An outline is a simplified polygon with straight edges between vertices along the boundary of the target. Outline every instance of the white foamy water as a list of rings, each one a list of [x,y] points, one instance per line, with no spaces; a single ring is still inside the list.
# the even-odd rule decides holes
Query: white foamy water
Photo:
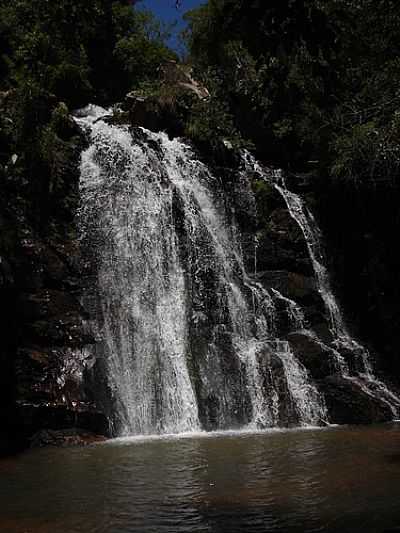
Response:
[[[245,163],[276,189],[284,200],[291,216],[296,222],[302,231],[307,247],[315,275],[318,291],[324,303],[329,324],[333,339],[332,353],[335,357],[339,369],[342,376],[356,384],[369,396],[387,405],[395,418],[400,414],[400,398],[375,376],[369,352],[366,348],[352,337],[346,325],[341,309],[331,286],[330,275],[324,260],[322,235],[318,225],[313,215],[299,195],[289,190],[281,171],[275,171],[265,172],[249,153],[244,153]],[[341,353],[342,351],[352,358],[357,373],[351,374],[346,360]],[[311,335],[316,342],[320,342],[312,331]]]
[[[323,399],[305,369],[292,353],[289,345],[276,338],[276,300],[284,302],[295,328],[301,325],[301,312],[295,304],[275,291],[268,291],[250,279],[245,270],[238,227],[228,218],[218,187],[218,180],[185,144],[164,134],[141,130],[132,135],[127,127],[109,125],[102,118],[106,111],[92,106],[80,113],[77,121],[88,130],[91,145],[82,155],[81,180],[82,207],[80,213],[82,241],[96,259],[98,325],[101,341],[95,349],[107,368],[108,380],[118,416],[118,434],[125,435],[181,433],[203,429],[320,424],[327,418]]]

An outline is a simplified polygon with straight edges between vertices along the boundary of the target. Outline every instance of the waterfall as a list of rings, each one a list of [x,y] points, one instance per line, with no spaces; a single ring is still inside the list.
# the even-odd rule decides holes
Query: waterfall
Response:
[[[79,216],[82,245],[95,273],[95,306],[99,340],[94,349],[106,368],[108,386],[114,404],[116,432],[121,435],[181,432],[216,429],[321,424],[327,417],[324,399],[303,365],[295,357],[288,342],[279,338],[279,314],[276,306],[285,309],[293,330],[301,328],[303,317],[298,306],[275,290],[266,290],[246,272],[240,228],[225,203],[220,180],[198,159],[189,146],[164,134],[110,124],[103,109],[89,105],[75,119],[87,132],[90,146],[82,153],[81,174],[81,206]]]
[[[245,152],[243,157],[246,167],[254,171],[277,190],[284,200],[291,216],[298,225],[304,237],[312,264],[319,293],[323,301],[326,311],[331,333],[333,338],[332,347],[332,352],[335,356],[337,365],[343,377],[354,382],[368,395],[381,401],[389,407],[395,419],[400,415],[400,398],[395,394],[381,381],[375,377],[369,351],[352,337],[346,325],[340,307],[332,289],[329,273],[324,261],[322,235],[316,220],[300,196],[287,188],[284,176],[280,170],[266,172],[249,153]],[[350,356],[354,370],[350,372],[348,362],[341,352],[346,354],[348,360]],[[319,342],[314,333],[310,332],[313,337]]]

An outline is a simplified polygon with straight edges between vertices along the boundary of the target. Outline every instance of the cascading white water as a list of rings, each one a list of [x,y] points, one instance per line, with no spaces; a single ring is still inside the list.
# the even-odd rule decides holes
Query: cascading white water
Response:
[[[132,144],[132,139],[127,131],[109,126],[102,121],[95,122],[105,111],[101,109],[91,108],[92,113],[80,121],[92,127],[92,144],[82,157],[82,193],[83,203],[81,215],[88,230],[94,230],[101,243],[96,248],[98,264],[98,282],[102,312],[104,346],[111,385],[122,414],[123,426],[120,431],[124,434],[144,434],[154,432],[181,432],[199,428],[197,406],[186,363],[187,337],[185,326],[185,275],[179,260],[179,245],[174,234],[168,230],[172,214],[172,189],[164,186],[164,177],[158,168],[142,149]]]
[[[314,217],[300,196],[287,188],[285,180],[280,170],[265,172],[254,158],[247,151],[244,155],[245,164],[275,188],[283,198],[290,214],[302,231],[313,267],[318,290],[327,311],[328,321],[333,338],[333,348],[332,352],[343,377],[354,382],[368,395],[386,404],[391,409],[394,419],[400,415],[400,398],[390,390],[383,382],[375,377],[369,351],[352,337],[346,325],[339,305],[331,287],[330,275],[324,261],[321,231]],[[352,355],[357,370],[350,373],[348,364],[340,352],[342,350]],[[320,342],[313,332],[309,332],[316,342]]]
[[[127,127],[109,125],[104,119],[105,110],[91,106],[81,112],[76,121],[89,132],[90,146],[82,155],[80,224],[83,239],[97,259],[97,288],[102,341],[98,347],[105,362],[109,383],[118,413],[120,434],[167,433],[246,426],[261,427],[296,424],[319,424],[327,418],[323,399],[303,366],[294,356],[288,343],[276,338],[276,300],[283,301],[295,329],[301,323],[301,314],[295,304],[275,291],[270,292],[251,280],[245,270],[238,227],[228,219],[219,189],[218,181],[185,144],[162,133],[154,133],[141,129],[132,134]]]

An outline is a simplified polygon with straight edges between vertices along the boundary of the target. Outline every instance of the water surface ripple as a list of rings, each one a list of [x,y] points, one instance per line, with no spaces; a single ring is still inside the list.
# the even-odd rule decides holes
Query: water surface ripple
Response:
[[[144,533],[325,532],[380,533],[400,525],[399,487],[400,479],[400,425],[388,425],[366,428],[331,428],[324,430],[298,430],[251,433],[188,436],[184,438],[122,439],[81,449],[53,449],[33,451],[16,459],[0,462],[0,532],[5,533]]]

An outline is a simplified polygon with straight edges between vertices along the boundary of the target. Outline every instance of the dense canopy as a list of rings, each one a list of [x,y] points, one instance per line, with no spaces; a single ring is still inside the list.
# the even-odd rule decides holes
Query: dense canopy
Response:
[[[400,60],[400,6],[393,0],[364,1],[348,0],[292,0],[284,2],[280,0],[209,0],[206,4],[188,14],[189,29],[187,36],[191,58],[206,79],[212,80],[218,97],[225,102],[240,133],[254,142],[259,153],[284,166],[291,168],[310,167],[310,161],[318,161],[322,172],[328,167],[334,176],[349,179],[391,179],[397,169]]]

